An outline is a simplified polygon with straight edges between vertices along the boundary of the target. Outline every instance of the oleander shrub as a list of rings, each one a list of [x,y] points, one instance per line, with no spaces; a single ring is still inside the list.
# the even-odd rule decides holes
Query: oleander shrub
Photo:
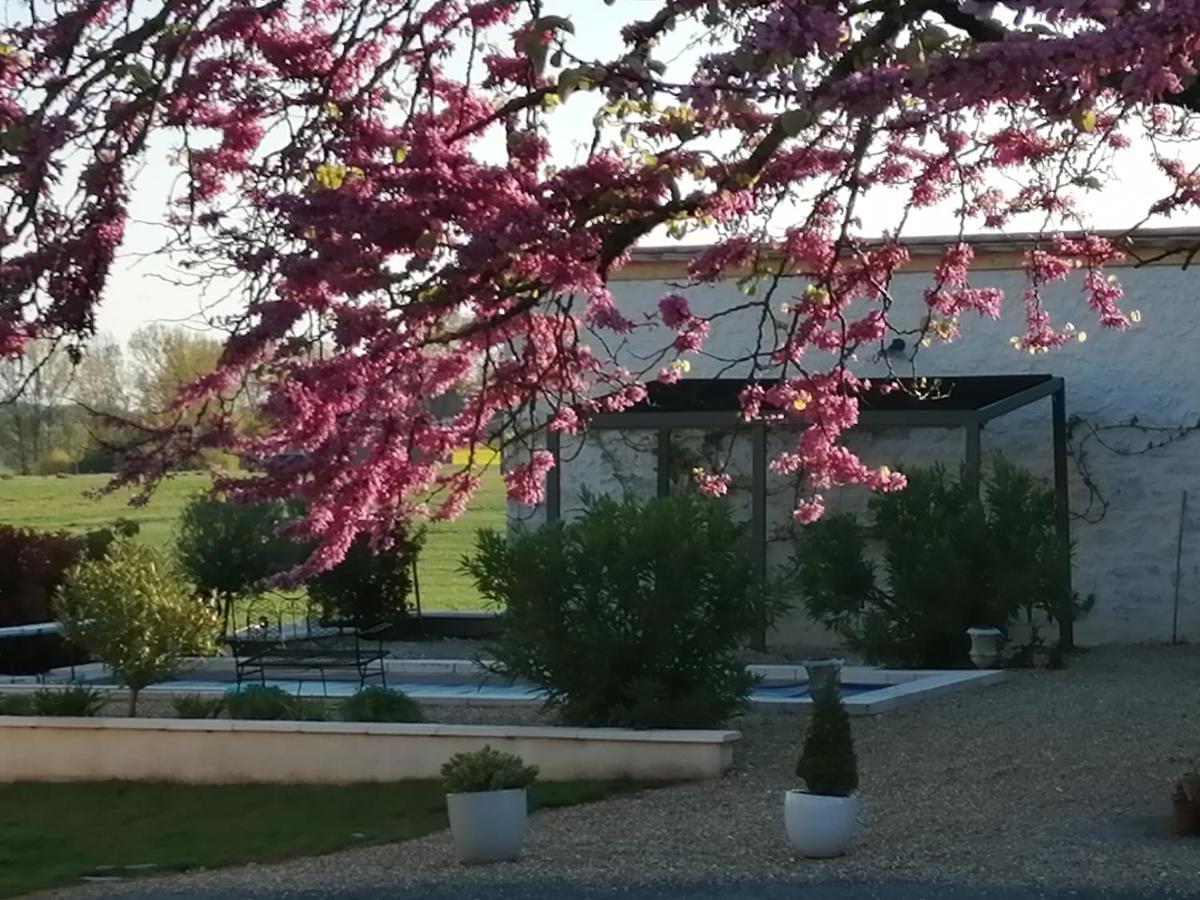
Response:
[[[567,724],[587,726],[706,727],[724,722],[744,704],[753,682],[739,658],[739,648],[779,611],[778,596],[756,577],[744,528],[734,521],[725,502],[698,495],[679,495],[644,502],[585,496],[580,518],[535,529],[517,528],[507,535],[493,530],[480,531],[475,552],[463,562],[484,597],[505,609],[500,636],[489,649],[504,674],[536,683],[546,691],[549,705]]]
[[[940,466],[910,470],[906,489],[870,497],[867,520],[852,514],[830,514],[801,530],[793,559],[796,586],[810,616],[842,636],[851,648],[873,663],[922,668],[969,667],[968,627],[1006,627],[1020,616],[1040,611],[1053,621],[1067,613],[1077,618],[1090,606],[1066,588],[1062,574],[1070,558],[1055,529],[1053,489],[1023,469],[998,457],[985,481],[982,500]]]

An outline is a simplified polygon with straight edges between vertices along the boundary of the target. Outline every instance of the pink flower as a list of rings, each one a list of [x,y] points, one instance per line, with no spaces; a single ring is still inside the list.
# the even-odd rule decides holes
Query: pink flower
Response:
[[[691,320],[693,316],[686,298],[679,294],[668,294],[659,300],[658,305],[663,323],[670,328],[678,328]]]

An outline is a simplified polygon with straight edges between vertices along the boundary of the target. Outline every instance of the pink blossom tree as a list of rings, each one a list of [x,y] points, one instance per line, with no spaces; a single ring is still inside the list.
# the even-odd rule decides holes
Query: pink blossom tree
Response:
[[[803,522],[820,515],[822,491],[838,483],[897,489],[901,476],[864,465],[840,440],[855,423],[864,382],[850,371],[851,355],[893,339],[891,278],[907,259],[903,217],[882,241],[864,241],[857,215],[876,195],[902,193],[906,211],[942,204],[967,223],[994,228],[1037,212],[1046,238],[1026,256],[1024,349],[1041,353],[1070,337],[1042,303],[1043,286],[1082,269],[1087,297],[1104,326],[1124,327],[1120,287],[1104,271],[1123,251],[1112,239],[1055,237],[1082,224],[1076,206],[1124,153],[1151,153],[1175,189],[1139,213],[1167,213],[1200,201],[1200,175],[1169,153],[1193,133],[1190,116],[1200,105],[1194,62],[1200,49],[1200,0],[664,0],[638,4],[639,20],[603,19],[620,36],[621,50],[597,60],[590,39],[534,0],[32,0],[0,34],[0,350],[15,355],[33,339],[84,348],[128,223],[131,190],[155,142],[173,147],[180,177],[165,206],[172,242],[198,279],[232,279],[243,298],[218,368],[180,393],[176,421],[145,428],[126,480],[152,484],[175,460],[212,447],[261,460],[259,473],[221,486],[245,498],[301,496],[309,503],[302,536],[321,540],[308,571],[333,564],[360,530],[382,535],[396,517],[458,515],[479,484],[475,467],[447,465],[454,448],[528,440],[547,428],[574,433],[596,412],[624,409],[644,398],[646,380],[677,378],[730,311],[697,317],[681,295],[663,296],[657,315],[674,337],[638,371],[615,364],[606,342],[647,324],[644,314],[621,309],[607,285],[639,240],[664,229],[675,238],[703,229],[716,240],[689,264],[696,283],[734,276],[759,285],[738,308],[759,310],[762,341],[746,350],[750,372],[772,380],[744,392],[744,413],[799,425],[796,445],[773,462],[807,486],[795,514]],[[967,315],[998,316],[1004,296],[972,275],[971,248],[951,245],[929,282],[919,339],[951,339]],[[550,151],[561,108],[602,96],[585,152],[559,166]],[[542,451],[506,475],[511,497],[536,503],[552,458]],[[262,421],[241,428],[230,397],[250,377],[266,392]],[[694,32],[695,53],[669,66],[656,56],[666,35],[678,29]],[[719,494],[728,479],[707,472],[701,486]]]

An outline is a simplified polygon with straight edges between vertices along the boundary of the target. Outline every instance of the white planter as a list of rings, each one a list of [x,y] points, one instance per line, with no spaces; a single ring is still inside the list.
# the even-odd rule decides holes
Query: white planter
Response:
[[[459,858],[463,863],[477,864],[517,860],[527,826],[527,796],[525,788],[496,791],[447,794],[447,805],[452,835]]]
[[[806,660],[802,662],[808,677],[809,690],[810,696],[816,693],[825,684],[831,682],[840,689],[841,670],[844,663],[842,659],[828,658],[830,659]]]
[[[832,796],[812,794],[802,790],[790,790],[785,793],[784,813],[786,832],[793,847],[806,858],[831,858],[844,853],[856,832],[861,800],[856,796]]]
[[[993,668],[999,657],[999,644],[1004,634],[998,629],[994,628],[968,628],[967,633],[971,641],[970,659],[976,668],[983,669]]]

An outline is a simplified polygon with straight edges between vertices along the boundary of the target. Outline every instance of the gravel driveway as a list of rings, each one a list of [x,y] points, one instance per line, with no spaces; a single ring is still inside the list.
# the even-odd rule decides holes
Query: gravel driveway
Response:
[[[932,700],[873,719],[854,719],[866,809],[865,829],[847,857],[830,862],[796,860],[782,835],[781,792],[795,781],[791,773],[801,718],[785,715],[746,718],[735,771],[721,781],[678,786],[535,816],[525,859],[517,864],[468,869],[455,864],[446,832],[398,845],[368,848],[282,864],[196,873],[153,881],[97,885],[55,895],[64,897],[263,898],[289,897],[442,898],[672,897],[844,900],[1030,900],[1051,889],[1074,888],[1084,897],[1200,895],[1200,841],[1175,837],[1168,828],[1170,782],[1200,754],[1200,647],[1108,648],[1082,655],[1064,672],[1014,672],[1007,684]],[[856,882],[840,892],[826,886],[831,882]],[[979,887],[1027,891],[980,893]],[[919,885],[945,884],[939,892]]]

